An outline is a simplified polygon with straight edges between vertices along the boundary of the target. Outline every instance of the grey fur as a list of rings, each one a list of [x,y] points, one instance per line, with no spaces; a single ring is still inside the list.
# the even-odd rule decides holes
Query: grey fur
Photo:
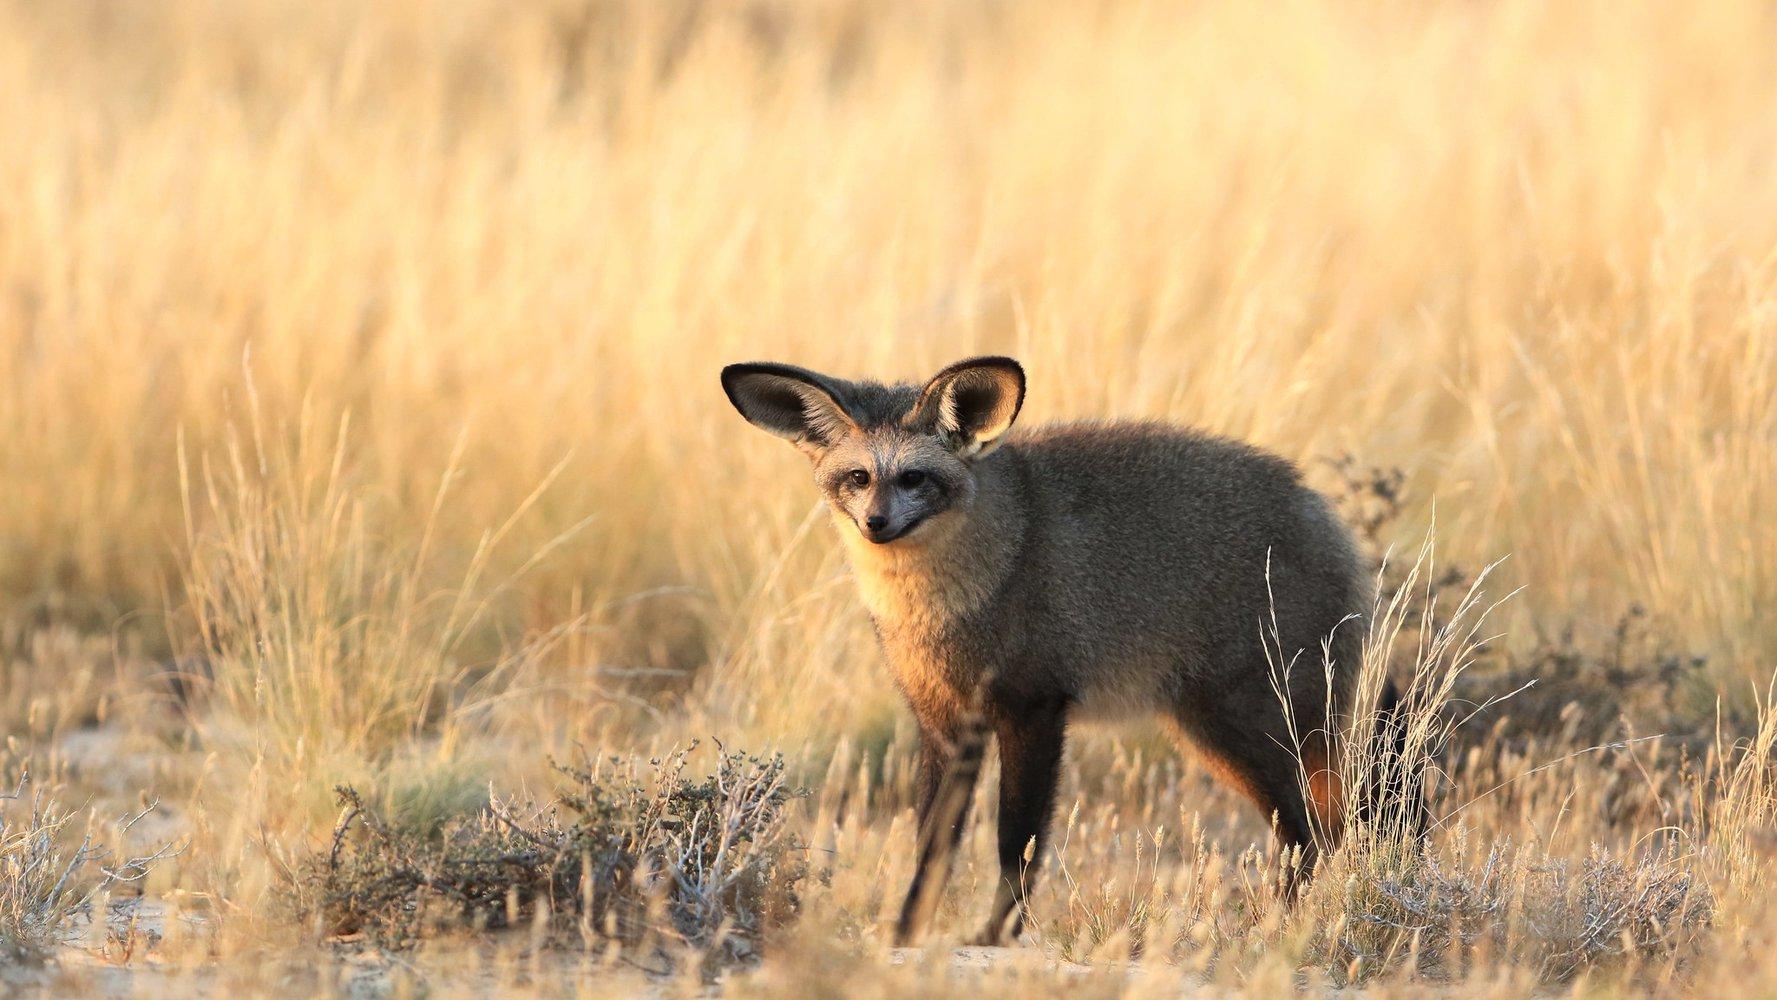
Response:
[[[1064,724],[1069,717],[1158,714],[1277,822],[1280,837],[1313,858],[1317,809],[1325,829],[1342,789],[1303,788],[1301,753],[1325,761],[1334,742],[1314,724],[1344,703],[1361,657],[1358,617],[1371,606],[1368,578],[1348,530],[1289,462],[1243,443],[1161,423],[1057,423],[982,441],[971,430],[1018,411],[1025,379],[1014,361],[990,357],[954,364],[922,387],[846,381],[783,366],[731,365],[722,378],[742,415],[749,415],[748,379],[760,371],[802,380],[843,411],[851,429],[806,448],[840,530],[893,671],[921,726],[923,752],[922,842],[947,835],[933,826],[939,775],[972,730],[991,728],[1000,740],[1003,773],[1018,775],[1001,793],[1001,861],[1006,877],[984,938],[997,939],[1023,899],[1034,863],[1020,863],[1030,836],[1043,843]],[[931,897],[943,880],[946,851],[924,852],[899,933],[910,938],[926,917],[913,897]],[[1273,661],[1297,661],[1289,677],[1289,695],[1307,748],[1292,741],[1273,682]],[[1322,644],[1330,643],[1335,691],[1326,690]],[[954,397],[940,407],[928,401],[946,390]]]

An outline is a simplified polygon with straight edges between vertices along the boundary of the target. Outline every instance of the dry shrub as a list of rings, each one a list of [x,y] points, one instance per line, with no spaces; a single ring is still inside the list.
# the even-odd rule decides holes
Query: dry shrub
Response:
[[[798,844],[785,831],[785,806],[797,794],[786,783],[784,759],[722,751],[712,773],[696,779],[685,776],[690,748],[649,760],[647,767],[615,757],[578,766],[555,766],[567,785],[548,806],[527,809],[496,801],[486,811],[448,826],[436,836],[388,823],[353,788],[338,789],[344,812],[327,855],[314,858],[296,886],[299,906],[330,935],[364,934],[385,947],[408,947],[430,933],[457,927],[488,929],[524,924],[573,933],[585,947],[619,944],[663,956],[689,947],[724,963],[752,957],[765,928],[790,916],[797,905],[796,884],[807,873]]]
[[[90,918],[95,907],[109,917],[127,917],[128,903],[111,904],[109,893],[117,887],[142,881],[157,863],[175,854],[175,847],[166,844],[146,854],[117,856],[112,849],[96,841],[101,831],[90,824],[76,845],[70,846],[77,815],[61,807],[53,796],[41,791],[25,798],[23,777],[10,794],[0,794],[0,964],[42,961],[70,937],[72,923],[83,915]],[[117,821],[115,835],[121,838],[149,809]]]
[[[1328,928],[1312,937],[1306,957],[1342,981],[1362,981],[1405,964],[1414,974],[1441,979],[1462,978],[1480,957],[1534,970],[1544,982],[1561,982],[1608,963],[1674,959],[1689,952],[1710,925],[1714,910],[1713,896],[1678,859],[1662,855],[1622,861],[1599,847],[1579,861],[1557,860],[1501,842],[1476,864],[1424,852],[1389,870],[1377,856],[1354,859],[1328,911],[1317,913],[1311,926]]]
[[[1537,634],[1527,648],[1496,660],[1467,678],[1457,691],[1472,701],[1496,692],[1515,691],[1509,711],[1489,721],[1489,732],[1507,746],[1522,747],[1532,740],[1556,738],[1571,746],[1592,746],[1634,735],[1661,732],[1695,753],[1710,743],[1717,720],[1711,711],[1707,657],[1683,651],[1655,627],[1644,608],[1631,604],[1606,633],[1587,637],[1573,623]],[[1730,724],[1737,729],[1749,729],[1749,715],[1739,704],[1729,704]]]

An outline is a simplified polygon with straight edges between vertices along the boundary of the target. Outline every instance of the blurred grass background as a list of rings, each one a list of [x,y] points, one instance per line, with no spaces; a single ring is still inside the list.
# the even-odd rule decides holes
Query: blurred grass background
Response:
[[[826,538],[796,533],[811,500],[798,460],[738,425],[716,390],[715,367],[735,358],[779,358],[850,375],[912,378],[971,350],[1016,353],[1033,376],[1027,419],[1155,415],[1250,438],[1306,462],[1341,453],[1406,470],[1417,523],[1436,518],[1450,554],[1473,561],[1508,554],[1523,617],[1557,623],[1643,604],[1735,678],[1763,674],[1777,645],[1767,610],[1777,596],[1777,338],[1773,338],[1777,33],[1764,3],[1622,3],[965,3],[884,8],[864,3],[100,2],[12,3],[0,5],[0,392],[0,581],[11,609],[96,625],[160,612],[187,559],[177,452],[215,457],[256,418],[273,449],[344,422],[342,481],[379,541],[413,545],[448,472],[450,494],[433,527],[440,580],[456,580],[477,544],[565,460],[500,554],[514,567],[572,523],[591,523],[511,592],[487,625],[522,634],[598,610],[601,645],[644,667],[694,673],[736,667],[781,605],[755,599],[762,579],[854,622]],[[873,655],[852,627],[811,677]],[[836,629],[812,611],[797,629]]]

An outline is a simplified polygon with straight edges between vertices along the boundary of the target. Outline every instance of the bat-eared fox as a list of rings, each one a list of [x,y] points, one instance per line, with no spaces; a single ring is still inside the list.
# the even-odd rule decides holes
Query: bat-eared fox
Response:
[[[1155,714],[1272,819],[1282,844],[1299,852],[1298,876],[1310,871],[1318,849],[1335,844],[1345,807],[1336,758],[1342,714],[1360,664],[1362,615],[1372,601],[1368,577],[1348,529],[1288,461],[1241,443],[1156,422],[1069,423],[1011,433],[1025,396],[1024,370],[1008,357],[978,357],[949,366],[922,385],[846,381],[781,363],[733,364],[721,372],[727,397],[748,421],[792,443],[810,459],[899,687],[917,718],[920,746],[916,788],[920,838],[915,874],[895,934],[904,943],[923,931],[945,882],[989,733],[997,740],[1001,762],[997,841],[1001,880],[981,942],[994,943],[1021,929],[1024,901],[1045,844],[1069,719]],[[1412,795],[1411,823],[1420,824],[1417,787],[1367,780],[1359,796]],[[1380,698],[1377,728],[1398,732],[1399,698],[1389,685]],[[1279,664],[1294,661],[1287,684],[1278,684]]]

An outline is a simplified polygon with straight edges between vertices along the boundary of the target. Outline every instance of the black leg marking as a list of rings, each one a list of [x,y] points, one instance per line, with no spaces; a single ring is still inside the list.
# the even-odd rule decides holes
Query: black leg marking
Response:
[[[1000,880],[988,922],[976,942],[991,945],[1021,933],[1028,893],[1035,879],[1051,821],[1065,743],[1066,703],[1062,698],[1010,705],[995,712],[995,728],[1000,749],[1001,771],[997,843]]]
[[[989,734],[984,720],[976,713],[963,720],[952,738],[922,728],[917,786],[920,839],[915,871],[894,932],[897,946],[912,944],[928,925],[950,874],[952,859],[963,832]]]
[[[1274,832],[1280,848],[1280,864],[1285,865],[1280,886],[1286,899],[1292,902],[1312,876],[1318,861],[1319,849],[1307,813],[1304,795],[1297,779],[1293,776],[1274,780],[1267,789],[1274,825]]]

